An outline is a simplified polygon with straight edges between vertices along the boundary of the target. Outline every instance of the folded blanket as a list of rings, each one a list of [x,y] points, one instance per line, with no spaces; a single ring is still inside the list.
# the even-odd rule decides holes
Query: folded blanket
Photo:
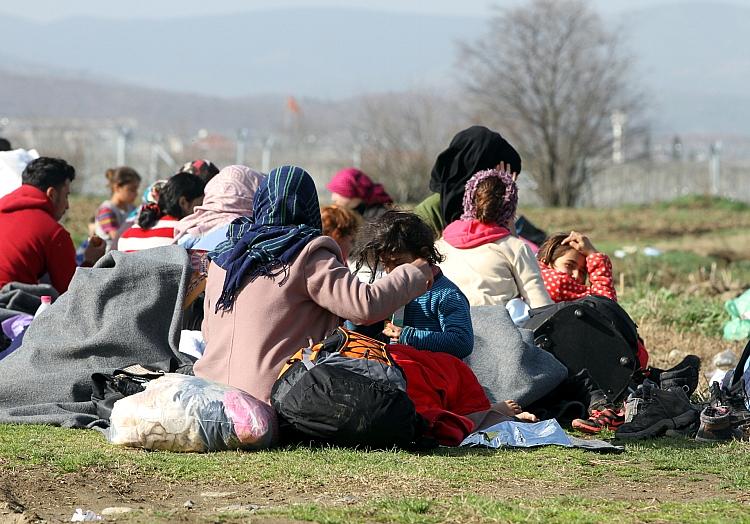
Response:
[[[41,423],[73,427],[88,427],[100,423],[92,399],[92,373],[109,373],[135,363],[148,363],[173,359],[174,363],[190,365],[191,359],[178,351],[178,344],[184,295],[191,271],[187,251],[175,245],[127,254],[115,251],[109,253],[92,268],[78,268],[67,292],[62,295],[45,311],[35,318],[27,330],[21,347],[0,362],[0,423]]]
[[[532,331],[518,328],[512,321],[506,308],[502,306],[476,306],[471,308],[471,315],[475,339],[473,353],[464,360],[474,372],[491,403],[512,399],[524,407],[543,397],[551,391],[567,377],[567,369],[552,355],[534,345]]]

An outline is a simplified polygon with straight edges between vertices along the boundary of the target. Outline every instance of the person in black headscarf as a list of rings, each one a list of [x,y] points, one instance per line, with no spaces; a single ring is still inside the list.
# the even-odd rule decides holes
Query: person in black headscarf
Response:
[[[500,134],[482,126],[473,126],[458,133],[451,142],[448,148],[438,156],[432,171],[429,187],[434,193],[413,210],[434,229],[439,237],[446,225],[461,217],[463,210],[463,198],[466,182],[478,171],[497,168],[502,161],[512,173],[517,175],[521,170],[521,158],[517,151]]]

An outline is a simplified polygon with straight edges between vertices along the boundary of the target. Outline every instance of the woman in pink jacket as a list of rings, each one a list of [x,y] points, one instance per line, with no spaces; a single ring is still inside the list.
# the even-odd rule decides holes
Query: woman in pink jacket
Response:
[[[194,367],[197,376],[235,386],[266,402],[283,364],[300,348],[323,339],[345,318],[361,324],[368,324],[384,319],[395,310],[427,291],[432,284],[433,274],[429,265],[423,258],[401,266],[374,284],[364,284],[350,273],[334,240],[321,235],[321,217],[315,185],[309,174],[299,167],[283,166],[272,171],[259,187],[254,202],[253,219],[239,218],[230,225],[228,240],[211,253],[204,306],[203,334],[207,345],[203,356]]]

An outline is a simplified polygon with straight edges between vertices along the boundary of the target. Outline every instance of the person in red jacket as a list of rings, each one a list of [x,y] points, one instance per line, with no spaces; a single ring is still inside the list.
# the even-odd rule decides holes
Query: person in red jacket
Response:
[[[69,233],[58,223],[69,207],[68,199],[71,181],[75,178],[75,169],[64,160],[50,157],[41,157],[28,164],[22,175],[22,186],[0,199],[0,288],[9,282],[36,284],[44,275],[48,275],[51,285],[61,294],[67,290],[76,268],[75,248]],[[84,266],[92,266],[104,253],[104,243],[92,239],[84,254]]]

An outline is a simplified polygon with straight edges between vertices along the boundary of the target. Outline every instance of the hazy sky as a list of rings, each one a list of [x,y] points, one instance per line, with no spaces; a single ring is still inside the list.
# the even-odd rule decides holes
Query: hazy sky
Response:
[[[25,0],[21,2],[4,2],[0,7],[0,12],[20,16],[37,21],[48,21],[78,15],[101,17],[126,18],[187,16],[230,13],[284,7],[307,7],[330,6],[419,13],[481,15],[489,13],[492,5],[509,6],[518,3],[522,0],[297,0],[128,0],[122,1],[104,0]],[[671,3],[686,3],[692,0],[589,0],[604,13],[611,13],[640,7]],[[750,0],[721,0],[725,3],[747,5]]]

